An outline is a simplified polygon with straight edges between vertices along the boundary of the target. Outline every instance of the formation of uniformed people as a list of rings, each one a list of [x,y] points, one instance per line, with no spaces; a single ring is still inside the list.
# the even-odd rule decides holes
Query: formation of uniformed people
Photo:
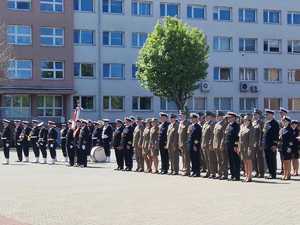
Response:
[[[29,162],[29,151],[32,147],[35,160],[32,163],[55,164],[57,160],[55,156],[60,139],[60,144],[65,163],[69,166],[87,167],[91,150],[94,146],[101,146],[105,152],[106,162],[110,162],[111,149],[114,150],[117,166],[115,170],[143,172],[157,174],[177,175],[215,179],[239,181],[242,173],[246,182],[251,182],[254,177],[264,178],[267,171],[269,175],[267,179],[277,179],[277,152],[279,151],[282,164],[282,180],[289,180],[293,176],[298,176],[300,143],[299,133],[300,127],[298,121],[290,119],[287,109],[280,108],[280,121],[275,120],[275,112],[271,110],[265,110],[265,119],[262,111],[255,109],[252,114],[238,115],[233,112],[225,113],[221,111],[201,113],[191,113],[189,117],[180,111],[178,115],[161,113],[159,119],[155,118],[146,119],[131,117],[115,120],[113,124],[107,119],[95,122],[87,120],[70,121],[66,124],[62,124],[60,131],[54,122],[50,121],[46,124],[35,120],[31,122],[17,120],[13,121],[3,120],[4,127],[1,134],[2,145],[5,159],[4,164],[9,164],[10,152],[11,147],[16,147],[18,162]],[[136,160],[135,169],[133,162],[134,156]],[[49,152],[50,158],[46,157]]]

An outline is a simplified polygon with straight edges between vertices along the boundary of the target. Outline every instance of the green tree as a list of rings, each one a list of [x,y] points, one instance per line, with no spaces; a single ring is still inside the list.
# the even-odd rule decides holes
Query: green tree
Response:
[[[176,18],[166,17],[162,23],[157,23],[153,32],[149,34],[148,38],[144,46],[141,50],[138,57],[137,64],[138,69],[137,73],[137,77],[142,87],[152,92],[157,96],[162,97],[175,102],[179,110],[186,110],[186,101],[193,96],[193,92],[199,87],[199,81],[206,78],[208,65],[207,61],[209,48],[206,41],[205,34],[200,30],[189,26]]]

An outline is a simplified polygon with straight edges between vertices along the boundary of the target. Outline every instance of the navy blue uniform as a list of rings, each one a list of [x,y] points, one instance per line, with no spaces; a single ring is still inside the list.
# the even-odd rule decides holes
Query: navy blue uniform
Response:
[[[111,152],[110,149],[110,144],[112,140],[113,130],[111,126],[109,124],[107,127],[103,127],[102,136],[102,144],[105,151],[105,153],[106,157],[110,157]]]
[[[21,135],[23,128],[22,124],[21,126],[20,124],[17,128],[16,126],[15,133],[16,148],[18,160],[21,162],[23,160],[22,149],[21,143],[22,143]]]
[[[292,159],[298,159],[299,157],[299,140],[297,138],[299,135],[299,131],[296,127],[296,129],[292,129],[293,140],[292,155]]]
[[[89,131],[88,127],[85,127],[81,128],[79,136],[79,142],[78,159],[78,165],[82,166],[87,167],[87,163],[88,149],[87,149],[89,142]]]
[[[228,152],[229,162],[230,166],[231,178],[235,180],[240,180],[240,166],[241,162],[240,157],[238,153],[233,150],[237,147],[238,147],[239,133],[240,128],[238,124],[235,122],[228,124],[225,130],[224,141],[224,150]]]
[[[66,146],[67,152],[69,159],[69,164],[70,166],[74,166],[75,160],[75,145],[74,140],[75,140],[74,136],[74,132],[73,129],[68,129],[66,136]]]
[[[189,136],[188,141],[190,157],[191,162],[192,166],[192,171],[194,176],[200,176],[200,154],[201,142],[202,130],[201,126],[197,123],[190,125],[189,130]],[[191,165],[187,165],[188,167]]]
[[[65,129],[64,127],[61,131],[61,144],[62,152],[64,157],[67,157],[66,142],[66,136],[69,129],[67,126]]]
[[[30,144],[29,137],[31,130],[31,128],[29,127],[25,127],[27,128],[24,128],[21,134],[22,143],[21,144],[23,152],[26,158],[29,157],[29,148]]]
[[[50,155],[53,160],[56,159],[56,154],[57,140],[58,134],[55,128],[50,128],[48,132],[48,146],[50,153]]]
[[[290,160],[292,159],[292,155],[293,145],[294,144],[293,139],[293,131],[291,127],[289,125],[288,127],[284,127],[280,129],[280,132],[279,139],[281,142],[280,148],[279,150],[282,155],[282,159],[285,160]]]
[[[47,144],[48,134],[48,130],[44,127],[42,127],[39,132],[38,138],[39,136],[38,142],[39,148],[41,152],[43,158],[46,159],[47,157]]]
[[[272,147],[277,147],[278,143],[279,135],[279,128],[280,130],[279,123],[274,119],[271,120],[266,122],[263,131],[263,137],[262,141],[264,148],[266,159],[267,164],[269,172],[272,178],[276,178],[277,162],[277,154],[276,150],[273,150]]]
[[[123,150],[121,144],[122,133],[124,128],[125,127],[121,126],[117,128],[116,128],[113,134],[112,145],[113,149],[114,148],[116,160],[117,161],[118,169],[122,170],[124,167],[124,157]]]
[[[133,134],[134,130],[133,126],[126,126],[123,130],[121,137],[121,143],[123,151],[125,162],[126,170],[132,170],[133,164],[133,158],[132,160],[133,154],[133,146],[132,148]]]
[[[161,158],[161,172],[163,173],[167,173],[169,169],[169,162],[168,149],[166,148],[167,140],[167,133],[169,124],[168,122],[164,122],[164,123],[160,125],[159,130],[159,138],[158,138],[160,154]]]
[[[95,146],[102,146],[102,129],[98,127],[94,129],[92,135],[92,144],[93,148]]]
[[[39,128],[35,126],[36,127],[33,127],[30,133],[30,140],[33,151],[36,158],[39,158],[39,153],[38,142]]]
[[[7,159],[9,159],[10,148],[12,144],[12,139],[13,135],[11,129],[9,125],[7,125],[4,129],[2,135],[1,140],[2,138],[2,142],[4,153],[4,157]]]

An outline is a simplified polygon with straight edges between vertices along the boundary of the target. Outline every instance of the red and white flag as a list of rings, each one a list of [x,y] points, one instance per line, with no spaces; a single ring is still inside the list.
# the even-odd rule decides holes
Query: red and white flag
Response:
[[[72,113],[72,118],[71,116],[72,120],[72,128],[75,128],[76,124],[76,122],[80,117],[80,112],[82,108],[78,105]]]

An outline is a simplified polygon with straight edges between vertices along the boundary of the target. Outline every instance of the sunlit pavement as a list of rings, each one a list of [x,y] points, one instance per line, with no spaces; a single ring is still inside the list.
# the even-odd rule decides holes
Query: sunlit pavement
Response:
[[[253,183],[234,182],[177,176],[159,175],[131,172],[114,171],[114,163],[96,164],[89,164],[89,168],[76,168],[66,167],[63,162],[59,162],[55,165],[46,165],[27,163],[16,163],[16,153],[12,152],[11,164],[7,166],[0,165],[0,225],[126,225],[173,225],[208,224],[217,225],[221,224],[238,225],[300,225],[300,177],[294,178],[290,181],[256,179]],[[3,161],[3,153],[1,152],[0,160]],[[59,153],[59,161],[63,159]]]

